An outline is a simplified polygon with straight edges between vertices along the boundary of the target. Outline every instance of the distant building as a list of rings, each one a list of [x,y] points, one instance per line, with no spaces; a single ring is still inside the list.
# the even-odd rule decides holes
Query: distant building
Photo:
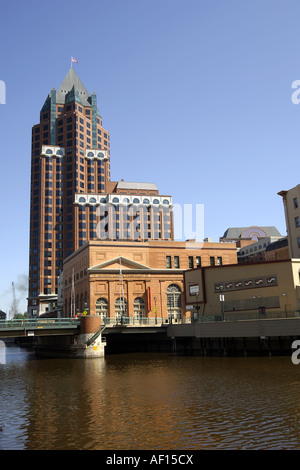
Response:
[[[268,245],[265,251],[264,258],[265,256],[265,261],[269,261],[286,260],[290,258],[289,254],[288,237],[284,237]]]
[[[300,185],[298,185],[293,188],[289,190],[283,190],[278,193],[282,198],[284,207],[285,216],[287,233],[289,250],[289,255],[291,259],[296,258],[300,258]]]
[[[244,265],[236,265],[217,267],[206,267],[196,270],[189,270],[184,273],[185,285],[185,297],[186,305],[191,305],[195,307],[194,313],[206,316],[216,315],[221,316],[223,310],[227,319],[242,318],[252,313],[264,314],[270,312],[279,314],[298,311],[299,316],[300,302],[300,260],[294,259]]]
[[[6,313],[0,310],[0,320],[5,320],[6,318]]]
[[[238,263],[246,263],[261,262],[265,261],[265,253],[268,246],[274,242],[283,238],[275,226],[267,227],[249,226],[251,227],[236,227],[228,228],[220,239],[220,242],[235,242],[237,247]]]

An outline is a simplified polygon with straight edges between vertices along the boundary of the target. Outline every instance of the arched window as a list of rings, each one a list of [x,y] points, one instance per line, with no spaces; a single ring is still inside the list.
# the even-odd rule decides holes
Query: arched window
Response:
[[[53,153],[54,152],[50,149],[47,149],[45,153],[49,155],[52,155]]]
[[[153,202],[153,204],[159,204],[159,200],[158,199],[154,199]]]
[[[96,302],[96,315],[102,316],[100,317],[103,319],[105,319],[108,315],[108,303],[106,299],[104,298],[98,298]]]
[[[149,199],[145,198],[144,200],[143,198],[143,204],[147,205],[151,203],[150,202]]]
[[[181,317],[182,300],[181,297],[181,290],[179,286],[175,284],[171,284],[167,289],[167,303],[168,317],[171,319],[177,319]]]
[[[119,198],[115,197],[112,199],[113,204],[114,203],[119,203]]]
[[[145,302],[143,298],[139,297],[136,297],[134,301],[134,318],[137,319],[141,320],[146,318],[146,313]]]
[[[80,197],[79,199],[79,203],[85,203],[86,201],[85,197]]]
[[[125,316],[127,315],[127,303],[125,298],[122,298],[120,297],[116,299],[115,304],[115,312],[116,320],[119,321]]]
[[[89,202],[92,203],[96,203],[96,198],[93,197],[89,199]]]
[[[129,204],[130,202],[129,198],[123,198],[123,203],[125,204]]]
[[[134,198],[133,201],[134,204],[139,204],[140,202],[141,201],[137,198]]]
[[[94,157],[94,153],[92,152],[88,152],[87,155],[89,157]]]
[[[99,157],[97,158],[104,158],[104,154],[102,152],[98,152],[97,156]]]
[[[169,201],[166,199],[164,199],[163,202],[164,203],[162,204],[169,205]]]

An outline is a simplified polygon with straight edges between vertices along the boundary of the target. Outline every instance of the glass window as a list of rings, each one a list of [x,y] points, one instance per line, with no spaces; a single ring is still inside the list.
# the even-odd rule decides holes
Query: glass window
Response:
[[[120,297],[116,299],[115,304],[115,312],[116,318],[120,318],[121,317],[127,313],[127,303],[125,298],[124,297]]]
[[[104,298],[98,298],[96,302],[96,315],[98,315],[105,319],[108,315],[108,303],[106,299]]]
[[[175,284],[171,284],[167,289],[167,306],[168,314],[169,318],[174,319],[180,318],[181,314],[182,301],[181,296],[181,290],[179,286]]]
[[[134,301],[134,315],[135,319],[145,319],[146,315],[145,302],[143,298],[139,297],[136,297]]]

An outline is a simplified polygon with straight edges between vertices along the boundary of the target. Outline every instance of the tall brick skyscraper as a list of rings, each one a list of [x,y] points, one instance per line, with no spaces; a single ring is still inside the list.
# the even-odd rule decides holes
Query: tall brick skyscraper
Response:
[[[30,316],[40,315],[48,309],[51,302],[56,302],[58,279],[62,271],[64,259],[87,242],[94,239],[124,240],[173,239],[172,200],[170,196],[161,196],[154,183],[113,182],[110,178],[110,139],[108,131],[102,127],[102,119],[97,104],[96,93],[89,94],[71,66],[58,91],[52,88],[40,112],[40,123],[34,126],[32,132],[31,181],[30,244],[28,312]]]

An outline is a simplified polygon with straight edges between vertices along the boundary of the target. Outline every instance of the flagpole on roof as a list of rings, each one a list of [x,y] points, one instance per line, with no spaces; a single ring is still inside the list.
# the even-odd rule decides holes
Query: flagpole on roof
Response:
[[[72,69],[72,64],[73,62],[78,63],[78,60],[71,56],[71,67]]]

